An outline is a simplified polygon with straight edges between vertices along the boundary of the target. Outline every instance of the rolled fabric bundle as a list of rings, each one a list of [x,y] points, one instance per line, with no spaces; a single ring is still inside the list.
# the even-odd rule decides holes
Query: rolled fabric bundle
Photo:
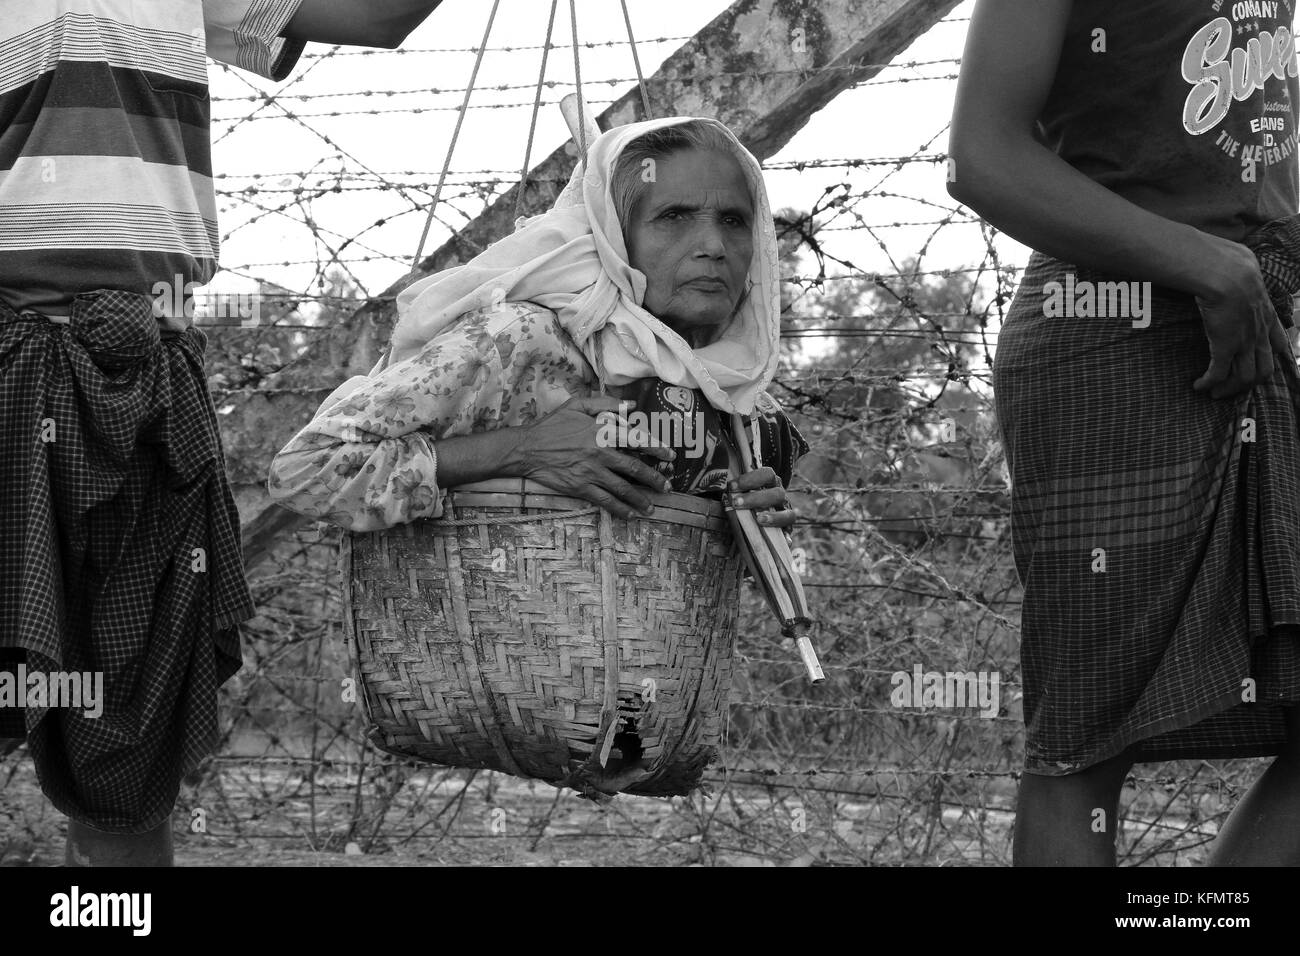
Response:
[[[635,403],[635,411],[630,412],[629,423],[644,429],[661,445],[671,448],[677,454],[674,462],[665,462],[648,455],[639,455],[642,461],[671,480],[674,492],[720,497],[730,477],[723,418],[699,390],[669,384],[656,377],[647,377],[632,383],[623,390],[624,400]]]
[[[732,475],[732,460],[725,446],[733,427],[732,418],[711,405],[702,391],[669,384],[655,377],[648,377],[621,388],[622,397],[637,404],[632,424],[641,424],[662,444],[677,452],[676,462],[668,463],[649,456],[641,456],[643,461],[671,479],[675,492],[720,497]],[[772,467],[784,485],[790,484],[795,462],[809,451],[808,443],[770,397],[763,392],[756,401],[755,414],[744,419],[756,436],[754,445],[763,451],[755,457],[754,467]]]

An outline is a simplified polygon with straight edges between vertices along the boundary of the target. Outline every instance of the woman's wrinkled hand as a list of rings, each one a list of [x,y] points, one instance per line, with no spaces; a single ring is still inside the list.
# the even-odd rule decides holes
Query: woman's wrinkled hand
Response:
[[[774,470],[769,467],[762,467],[745,473],[729,482],[727,504],[732,508],[756,510],[755,521],[761,525],[785,528],[792,526],[797,519],[797,514],[790,506],[786,490]],[[770,511],[757,509],[777,509]]]
[[[632,455],[613,447],[607,439],[610,434],[623,436],[637,452],[671,462],[676,458],[673,450],[658,445],[645,431],[631,428],[619,408],[630,411],[630,402],[612,397],[593,396],[573,398],[535,423],[521,428],[523,435],[517,452],[523,476],[537,481],[561,493],[581,497],[622,518],[630,518],[636,513],[653,514],[650,498],[637,487],[642,486],[664,494],[671,491],[671,481]]]
[[[1275,352],[1288,356],[1292,355],[1290,341],[1271,302],[1256,257],[1246,246],[1222,239],[1218,250],[1220,266],[1212,280],[1214,291],[1197,297],[1211,355],[1209,368],[1194,384],[1195,391],[1207,391],[1216,399],[1232,397],[1268,380],[1275,371]]]

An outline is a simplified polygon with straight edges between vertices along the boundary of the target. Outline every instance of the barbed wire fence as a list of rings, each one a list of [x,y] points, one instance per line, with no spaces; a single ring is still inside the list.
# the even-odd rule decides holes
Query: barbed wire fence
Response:
[[[370,746],[341,624],[338,529],[324,524],[285,535],[249,576],[259,615],[244,626],[246,668],[224,688],[221,751],[186,781],[176,823],[181,859],[241,859],[270,864],[304,853],[343,853],[363,861],[779,865],[1007,863],[1023,741],[1017,644],[1020,590],[1011,561],[1008,488],[993,411],[990,372],[998,329],[1021,270],[1000,255],[997,232],[964,209],[903,184],[908,169],[944,176],[943,119],[933,136],[908,155],[784,160],[765,164],[770,180],[821,171],[836,178],[777,216],[785,257],[782,365],[772,389],[813,446],[790,491],[802,518],[791,535],[818,621],[813,633],[828,680],[813,688],[754,588],[742,591],[738,671],[725,746],[701,794],[667,800],[622,795],[603,807],[541,783],[397,760]],[[426,216],[437,175],[426,170],[374,170],[316,124],[336,117],[454,111],[463,89],[395,89],[344,95],[311,88],[313,71],[332,60],[477,54],[477,48],[444,47],[382,51],[337,49],[307,55],[293,81],[267,94],[231,73],[250,93],[213,96],[216,144],[272,122],[295,129],[323,148],[320,160],[306,169],[217,176],[227,248],[247,233],[286,230],[281,261],[224,259],[225,270],[258,285],[263,320],[254,327],[198,318],[209,339],[210,380],[241,508],[264,502],[268,457],[307,421],[301,416],[341,381],[337,369],[311,364],[308,347],[340,318],[383,299],[362,274],[403,275],[410,251],[384,238],[391,222]],[[1197,863],[1224,815],[1258,770],[1258,761],[1141,765],[1125,791],[1120,853],[1126,864]],[[39,798],[29,760],[0,765],[0,863],[51,857],[61,819]],[[434,220],[453,233],[518,180],[517,169],[453,169]],[[900,693],[925,674],[953,672],[997,679],[995,700],[963,709],[923,706]],[[897,61],[861,86],[955,82],[958,60]],[[979,261],[933,265],[933,245],[956,230],[970,231]],[[531,108],[534,82],[488,87],[482,110]],[[332,215],[329,203],[353,196],[367,202],[368,224]],[[879,250],[887,269],[859,265],[863,249]],[[289,420],[276,409],[281,395],[299,399]],[[687,36],[638,40],[642,46],[682,43]],[[558,81],[546,85],[545,104],[568,90]],[[635,77],[587,83],[625,90]]]

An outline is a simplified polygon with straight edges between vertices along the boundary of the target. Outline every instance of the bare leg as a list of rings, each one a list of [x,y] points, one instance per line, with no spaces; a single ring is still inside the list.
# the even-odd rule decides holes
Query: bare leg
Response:
[[[119,834],[99,831],[69,819],[66,849],[66,865],[70,867],[169,867],[174,865],[171,817],[154,829],[143,834]]]
[[[1012,860],[1015,866],[1114,866],[1119,796],[1133,761],[1122,755],[1074,774],[1057,777],[1022,774],[1018,797]]]
[[[1300,866],[1300,707],[1287,708],[1287,749],[1279,755],[1232,811],[1214,842],[1208,862],[1209,866]]]

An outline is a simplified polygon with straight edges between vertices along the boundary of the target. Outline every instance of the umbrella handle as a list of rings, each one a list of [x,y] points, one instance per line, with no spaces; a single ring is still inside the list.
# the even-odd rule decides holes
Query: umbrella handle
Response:
[[[807,633],[807,618],[802,618],[799,623],[783,625],[783,635],[795,638],[797,648],[810,681],[815,684],[824,682],[825,677],[813,644]],[[735,438],[733,444],[743,472],[753,471],[756,466],[755,452],[751,446],[751,432],[744,417],[737,413],[732,413],[732,428]],[[779,537],[782,551],[786,551],[784,533],[769,527],[759,529],[774,539]],[[797,573],[791,570],[795,587],[802,596],[802,589]],[[760,580],[757,569],[745,556],[756,582]],[[756,445],[759,441],[757,429],[753,429],[753,440]],[[784,569],[780,569],[782,577],[786,577]]]
[[[808,676],[811,683],[818,684],[825,681],[825,676],[812,641],[805,633],[796,638],[796,645]]]

